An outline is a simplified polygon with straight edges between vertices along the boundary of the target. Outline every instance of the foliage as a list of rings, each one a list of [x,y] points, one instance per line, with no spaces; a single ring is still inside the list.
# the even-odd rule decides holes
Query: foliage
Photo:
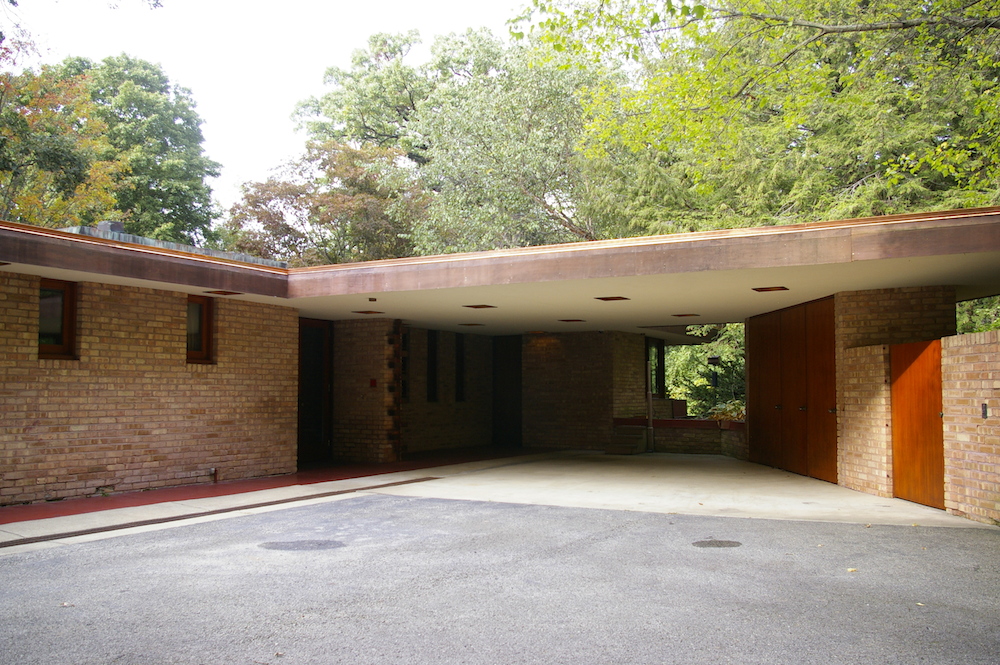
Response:
[[[123,54],[98,63],[82,58],[70,58],[61,65],[61,72],[69,79],[84,77],[98,116],[106,125],[109,147],[104,156],[108,159],[119,155],[127,164],[129,169],[116,173],[116,206],[128,232],[143,236],[173,241],[196,243],[209,235],[212,222],[218,215],[214,208],[206,178],[218,176],[219,165],[203,155],[201,123],[189,91],[172,84],[160,66]]]
[[[957,306],[957,326],[959,334],[979,332],[1000,329],[1000,296],[993,296],[974,300],[960,302]]]
[[[534,30],[557,49],[587,54],[596,59],[626,56],[636,59],[631,86],[607,85],[593,94],[586,142],[590,155],[610,155],[625,173],[634,168],[646,173],[645,183],[624,179],[617,199],[624,202],[651,190],[667,193],[666,200],[639,217],[651,232],[697,227],[784,223],[995,203],[1000,189],[1000,115],[995,86],[999,56],[992,35],[999,24],[994,3],[835,0],[733,1],[714,8],[638,0],[548,3],[536,0]]]
[[[731,413],[737,404],[745,404],[744,326],[740,324],[689,326],[688,334],[710,339],[702,345],[675,346],[667,347],[664,365],[669,398],[687,400],[689,414],[701,417],[707,417],[724,409]],[[709,365],[708,359],[713,356],[719,357],[719,366]],[[712,385],[713,371],[717,376],[717,386]]]
[[[296,266],[317,265],[408,256],[413,252],[408,237],[412,221],[421,217],[426,206],[426,197],[414,182],[412,170],[396,164],[403,154],[398,149],[373,147],[355,148],[332,141],[310,144],[305,158],[286,167],[282,177],[245,185],[243,200],[232,208],[229,219],[222,231],[226,246],[261,257],[285,260]]]
[[[543,244],[621,235],[620,216],[589,204],[601,174],[575,150],[584,125],[580,94],[608,76],[600,68],[584,69],[557,62],[540,62],[531,45],[507,47],[485,30],[437,38],[430,61],[416,67],[405,60],[419,38],[414,31],[405,35],[373,35],[367,49],[355,53],[350,70],[330,69],[326,81],[335,87],[327,95],[300,104],[299,118],[315,140],[330,140],[399,148],[416,167],[431,199],[427,215],[414,223],[415,250],[426,254]]]
[[[113,179],[125,169],[123,163],[108,152],[108,145],[104,137],[105,127],[87,93],[82,77],[65,77],[53,68],[44,67],[38,72],[26,70],[18,74],[7,71],[0,72],[0,218],[24,223],[54,227],[88,224],[99,218],[106,218],[114,206]],[[14,65],[16,53],[10,46],[0,46],[0,61],[8,67]]]

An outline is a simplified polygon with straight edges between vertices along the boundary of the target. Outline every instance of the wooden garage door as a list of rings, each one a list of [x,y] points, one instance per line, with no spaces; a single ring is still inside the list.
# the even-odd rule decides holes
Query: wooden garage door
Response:
[[[891,346],[891,361],[892,441],[894,496],[937,508],[944,509],[944,467],[942,410],[941,349],[940,340]]]

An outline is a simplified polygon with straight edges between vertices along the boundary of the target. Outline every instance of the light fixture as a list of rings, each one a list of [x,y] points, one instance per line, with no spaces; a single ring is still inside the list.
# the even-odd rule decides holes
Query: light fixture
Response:
[[[595,299],[603,301],[624,301],[631,299],[626,297],[620,296],[607,296],[605,297],[596,297]]]
[[[696,317],[700,316],[699,314],[689,313],[685,313],[681,314],[674,314],[671,316],[679,318],[692,317]]]
[[[584,322],[585,322],[585,320],[579,319],[560,319],[559,322],[569,323]]]
[[[379,311],[365,310],[367,311],[352,311],[352,313],[356,314],[369,315],[378,314],[382,314],[385,312]]]
[[[473,327],[480,326],[484,326],[484,324],[480,323],[461,323],[460,326]]]
[[[463,307],[467,308],[476,309],[483,309],[496,308],[496,306],[485,304],[478,304],[476,305],[464,305]]]
[[[786,287],[782,286],[772,286],[770,287],[755,287],[752,289],[756,292],[766,292],[785,291],[790,290]]]
[[[242,293],[233,291],[223,290],[214,290],[210,291],[205,291],[204,293],[215,295],[223,296],[236,295],[242,295]]]

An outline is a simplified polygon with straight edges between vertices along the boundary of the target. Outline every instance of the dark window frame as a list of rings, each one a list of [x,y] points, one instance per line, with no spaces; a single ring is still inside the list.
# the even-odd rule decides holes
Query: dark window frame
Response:
[[[466,368],[465,337],[462,333],[456,333],[454,349],[455,353],[455,402],[460,403],[466,401]]]
[[[59,359],[76,360],[77,316],[77,283],[53,279],[41,278],[39,289],[40,302],[42,290],[62,291],[62,311],[61,315],[62,341],[58,344],[49,344],[41,342],[41,329],[39,333],[38,354],[39,359]],[[39,326],[41,323],[41,303],[39,309]]]
[[[426,338],[426,401],[430,403],[435,403],[439,401],[438,392],[438,332],[435,330],[428,330]]]
[[[214,341],[213,331],[214,327],[214,299],[206,296],[188,295],[187,301],[188,307],[188,317],[190,317],[190,304],[199,304],[201,314],[200,349],[194,349],[190,343],[190,333],[187,337],[187,362],[195,364],[210,364],[214,363],[213,345]]]

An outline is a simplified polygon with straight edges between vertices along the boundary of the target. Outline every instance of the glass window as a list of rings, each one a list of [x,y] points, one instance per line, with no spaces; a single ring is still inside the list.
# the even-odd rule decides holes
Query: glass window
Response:
[[[212,363],[212,343],[213,311],[211,298],[201,296],[189,295],[187,306],[187,361],[194,363]]]
[[[39,295],[39,324],[38,341],[40,358],[56,358],[71,359],[75,358],[76,310],[76,283],[42,278]]]

